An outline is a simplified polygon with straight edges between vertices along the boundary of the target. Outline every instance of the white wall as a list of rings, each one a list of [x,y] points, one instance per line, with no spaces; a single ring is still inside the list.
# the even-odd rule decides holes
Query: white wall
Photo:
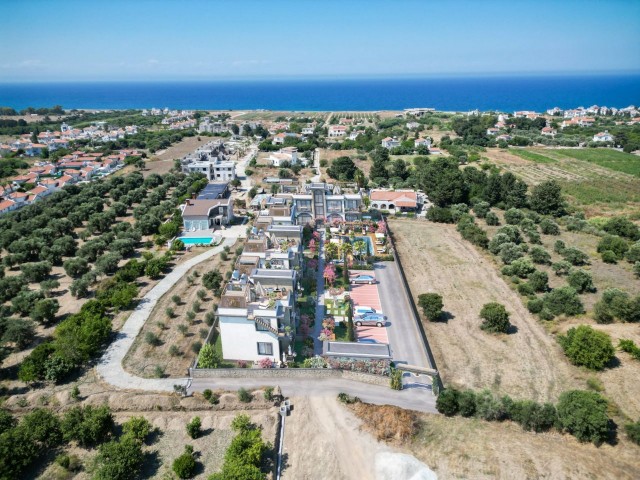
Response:
[[[222,341],[223,359],[232,360],[258,361],[264,358],[270,358],[274,361],[282,360],[277,336],[270,332],[266,331],[257,331],[254,322],[242,317],[234,317],[219,315],[219,324]],[[267,342],[273,344],[273,356],[262,355],[258,355],[257,342]]]

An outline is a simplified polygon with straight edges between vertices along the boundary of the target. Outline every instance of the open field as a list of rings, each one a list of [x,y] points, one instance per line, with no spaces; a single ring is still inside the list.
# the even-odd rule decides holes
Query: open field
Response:
[[[513,173],[532,186],[553,178],[561,184],[564,192],[576,206],[584,209],[588,216],[629,212],[640,208],[640,180],[632,175],[594,163],[577,159],[559,152],[569,152],[576,156],[597,154],[600,150],[576,150],[564,149],[560,150],[546,149],[514,149],[504,150],[492,148],[482,153],[489,161]],[[627,159],[640,161],[640,157],[607,150],[608,154],[622,154]]]
[[[302,117],[311,118],[319,122],[324,121],[330,114],[330,112],[315,111],[281,111],[259,110],[250,110],[236,115],[233,112],[229,112],[234,120],[247,121],[251,120],[274,121],[279,117]]]
[[[544,152],[553,159],[559,156],[569,157],[588,162],[613,170],[630,174],[640,178],[640,156],[635,155],[611,149],[558,149]]]
[[[200,137],[194,136],[192,137],[185,137],[179,142],[162,151],[158,152],[146,161],[143,173],[145,177],[153,173],[160,174],[164,174],[169,172],[173,166],[175,159],[179,159],[215,138],[209,137]]]
[[[573,437],[556,433],[537,434],[523,431],[519,425],[511,422],[496,423],[458,417],[449,418],[439,415],[415,413],[417,424],[413,438],[406,440],[393,442],[393,447],[407,451],[435,471],[439,478],[508,479],[566,478],[585,479],[632,479],[640,477],[640,465],[637,460],[640,449],[622,437],[616,446],[606,445],[596,447],[591,444],[581,444]],[[408,424],[406,411],[389,406],[362,405],[356,404],[349,407],[363,422],[363,429],[372,432],[379,432],[381,428],[377,411],[384,409],[384,421],[394,424],[403,421]]]
[[[556,341],[526,309],[518,296],[498,274],[491,260],[482,256],[472,245],[461,238],[453,225],[434,224],[429,222],[392,219],[390,224],[412,293],[416,299],[420,293],[437,292],[443,296],[445,312],[449,313],[447,322],[425,322],[426,333],[445,384],[477,389],[490,388],[495,392],[540,401],[554,401],[564,390],[584,387],[584,374],[569,364]],[[508,335],[495,336],[481,331],[479,313],[482,305],[493,301],[501,302],[511,314],[511,322],[518,330]]]
[[[152,377],[157,366],[164,368],[165,375],[174,376],[181,376],[186,374],[188,368],[197,354],[191,349],[197,341],[203,344],[209,329],[204,320],[205,313],[212,311],[216,301],[211,291],[205,289],[202,285],[202,275],[215,268],[223,272],[229,268],[230,260],[222,261],[219,254],[208,261],[194,267],[182,278],[159,300],[128,353],[123,362],[125,369],[136,375],[144,377]],[[189,322],[186,316],[197,300],[201,305],[193,321]],[[161,343],[157,346],[150,345],[146,338],[148,333],[157,335]],[[174,316],[170,319],[165,312],[168,307],[174,309]],[[206,290],[206,297],[199,299],[197,294],[200,289]],[[181,300],[178,306],[172,300],[173,295],[178,295]],[[169,350],[175,346],[180,354],[171,355]],[[201,254],[204,249],[194,248],[193,250]],[[177,329],[181,326],[186,329],[183,334]],[[189,283],[188,278],[193,280]]]

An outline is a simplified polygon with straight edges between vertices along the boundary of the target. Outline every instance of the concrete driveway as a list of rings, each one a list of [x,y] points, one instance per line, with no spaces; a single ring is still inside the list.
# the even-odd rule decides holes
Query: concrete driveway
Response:
[[[378,282],[378,290],[384,314],[388,316],[387,329],[393,360],[397,363],[404,363],[424,367],[431,368],[426,353],[419,331],[410,306],[410,301],[402,283],[399,268],[396,262],[380,262],[375,264],[375,275]]]

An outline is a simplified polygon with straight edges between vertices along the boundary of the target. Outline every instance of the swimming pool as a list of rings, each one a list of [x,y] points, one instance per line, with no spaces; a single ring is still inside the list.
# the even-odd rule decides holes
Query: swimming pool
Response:
[[[355,236],[352,243],[356,241],[364,241],[366,246],[366,254],[372,255],[374,252],[373,244],[371,238],[368,236]],[[350,242],[350,237],[346,236],[341,237],[346,240]]]
[[[178,239],[182,241],[185,245],[204,244],[211,244],[213,240],[213,237],[179,237]]]

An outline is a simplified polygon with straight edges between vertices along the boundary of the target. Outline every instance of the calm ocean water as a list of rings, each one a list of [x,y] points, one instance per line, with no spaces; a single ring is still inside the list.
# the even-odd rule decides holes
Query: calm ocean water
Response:
[[[162,107],[200,109],[256,109],[310,111],[337,110],[395,110],[414,107],[432,107],[439,110],[464,111],[473,109],[510,111],[527,109],[540,111],[556,106],[566,108],[598,104],[617,108],[640,104],[640,75],[611,76],[485,77],[428,78],[422,79],[381,79],[195,82],[40,83],[0,84],[0,105],[20,109],[30,106],[41,107],[59,104],[66,108],[116,109]]]

